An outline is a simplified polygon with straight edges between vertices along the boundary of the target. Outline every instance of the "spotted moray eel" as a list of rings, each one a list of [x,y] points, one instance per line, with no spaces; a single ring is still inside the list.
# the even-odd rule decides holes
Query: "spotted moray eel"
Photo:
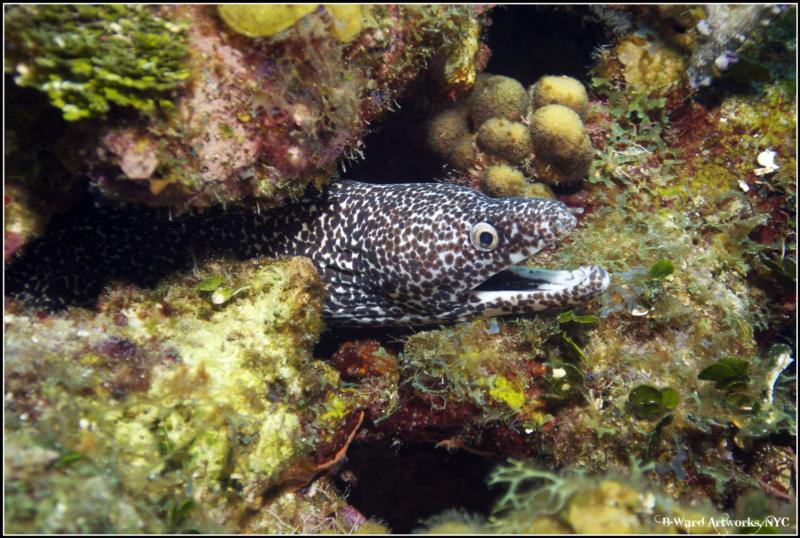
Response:
[[[261,212],[237,210],[170,221],[152,209],[144,218],[141,212],[110,215],[92,225],[78,220],[30,245],[22,258],[10,264],[6,283],[9,294],[53,307],[95,300],[105,281],[119,277],[149,286],[167,271],[188,268],[201,253],[217,253],[241,257],[308,256],[318,268],[329,292],[323,313],[330,326],[357,326],[426,325],[465,320],[477,317],[525,313],[584,302],[603,292],[609,286],[609,274],[597,265],[555,272],[516,265],[567,235],[576,226],[576,219],[562,202],[531,198],[494,199],[462,186],[439,183],[377,185],[341,180],[324,191],[278,209]]]

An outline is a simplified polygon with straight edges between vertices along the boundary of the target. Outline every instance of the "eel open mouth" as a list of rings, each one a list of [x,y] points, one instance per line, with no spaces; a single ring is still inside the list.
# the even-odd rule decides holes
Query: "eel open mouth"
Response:
[[[512,265],[494,275],[472,290],[472,298],[485,305],[489,311],[498,310],[504,312],[508,311],[537,310],[587,301],[607,289],[610,283],[610,275],[603,268],[596,266],[586,266],[571,270],[549,270]]]

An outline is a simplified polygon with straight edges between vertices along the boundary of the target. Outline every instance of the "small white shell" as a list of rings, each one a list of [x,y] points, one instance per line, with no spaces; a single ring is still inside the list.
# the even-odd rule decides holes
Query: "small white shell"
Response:
[[[758,176],[762,176],[770,174],[778,170],[781,167],[774,161],[778,153],[770,148],[768,148],[760,153],[757,157],[757,162],[761,167],[754,170],[754,173]]]

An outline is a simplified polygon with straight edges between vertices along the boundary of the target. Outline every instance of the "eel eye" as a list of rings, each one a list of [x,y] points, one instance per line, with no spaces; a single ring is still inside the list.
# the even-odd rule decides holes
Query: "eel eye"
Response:
[[[486,252],[493,250],[498,244],[499,238],[497,230],[490,224],[483,222],[473,225],[469,235],[473,246],[478,250]]]

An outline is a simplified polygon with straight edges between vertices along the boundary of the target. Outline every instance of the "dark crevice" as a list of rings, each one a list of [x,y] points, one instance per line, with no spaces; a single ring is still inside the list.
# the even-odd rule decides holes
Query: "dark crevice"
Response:
[[[552,7],[526,6],[501,6],[492,10],[491,25],[488,30],[488,42],[492,55],[486,72],[514,77],[526,87],[544,75],[567,75],[588,83],[588,72],[593,63],[592,54],[597,47],[606,41],[605,30],[601,25],[589,22],[588,6]]]
[[[394,533],[408,533],[421,527],[427,519],[447,511],[456,511],[481,516],[488,516],[499,492],[487,486],[488,475],[499,461],[481,457],[462,450],[450,452],[427,443],[394,447],[382,442],[355,442],[348,451],[348,461],[337,476],[336,481],[341,491],[347,493],[348,502],[366,516],[376,518],[386,523]]]

